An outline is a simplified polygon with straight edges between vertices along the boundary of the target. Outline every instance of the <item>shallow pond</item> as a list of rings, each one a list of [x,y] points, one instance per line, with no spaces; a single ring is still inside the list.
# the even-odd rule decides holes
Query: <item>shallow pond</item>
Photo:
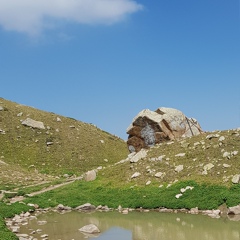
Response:
[[[240,222],[231,221],[223,218],[217,219],[213,219],[207,216],[199,215],[193,215],[182,213],[166,213],[150,212],[146,213],[136,212],[131,212],[126,215],[116,212],[102,212],[84,213],[74,211],[62,214],[55,212],[50,212],[46,214],[40,214],[37,219],[29,220],[28,224],[24,226],[21,226],[21,233],[26,233],[38,239],[42,239],[41,236],[47,234],[49,240],[81,240],[85,239],[112,240],[182,240],[240,240]],[[97,235],[87,235],[80,232],[79,229],[84,226],[91,223],[94,224],[100,229],[101,233]],[[42,232],[29,234],[37,229],[41,229]]]

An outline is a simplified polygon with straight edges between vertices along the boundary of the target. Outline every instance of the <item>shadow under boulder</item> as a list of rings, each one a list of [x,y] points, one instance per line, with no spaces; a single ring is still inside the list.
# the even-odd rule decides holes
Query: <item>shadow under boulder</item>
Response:
[[[176,109],[170,108],[161,107],[154,111],[147,109],[141,111],[133,120],[130,126],[128,127],[127,132],[129,135],[127,143],[130,152],[138,152],[143,148],[147,148],[159,143],[172,140],[188,137],[192,136],[197,135],[203,132],[199,124],[196,119],[187,117],[180,111]]]

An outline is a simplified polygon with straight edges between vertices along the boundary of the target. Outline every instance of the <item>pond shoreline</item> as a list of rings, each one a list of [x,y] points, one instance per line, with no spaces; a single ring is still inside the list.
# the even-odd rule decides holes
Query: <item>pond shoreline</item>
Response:
[[[79,212],[85,213],[102,212],[104,213],[109,212],[119,212],[119,214],[128,214],[131,212],[137,212],[146,213],[150,212],[169,213],[177,214],[179,213],[183,213],[195,215],[202,214],[200,215],[205,215],[209,217],[217,219],[221,218],[225,218],[232,221],[240,221],[240,214],[232,214],[229,209],[225,206],[221,206],[216,210],[198,210],[198,208],[186,209],[171,209],[163,208],[153,209],[135,208],[137,209],[131,208],[123,208],[120,206],[116,209],[112,208],[108,208],[108,206],[104,206],[100,205],[96,207],[90,203],[86,203],[75,208],[73,208],[59,204],[58,206],[51,208],[46,208],[42,209],[37,206],[39,205],[33,204],[29,204],[27,205],[35,208],[31,211],[26,212],[18,215],[17,214],[12,218],[8,218],[4,220],[8,229],[15,234],[19,239],[30,240],[35,239],[27,234],[20,234],[19,232],[21,225],[27,225],[29,220],[37,219],[37,216],[51,212],[57,212],[62,214],[74,211]],[[47,234],[42,234],[42,239],[47,240],[48,238]],[[46,224],[45,222],[40,224]]]

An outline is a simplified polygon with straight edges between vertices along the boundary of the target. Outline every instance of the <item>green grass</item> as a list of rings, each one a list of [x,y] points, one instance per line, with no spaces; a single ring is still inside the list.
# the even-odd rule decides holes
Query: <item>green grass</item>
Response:
[[[115,187],[108,184],[103,184],[102,181],[86,182],[79,181],[64,187],[33,197],[27,199],[26,203],[38,203],[42,208],[53,207],[59,204],[63,204],[68,206],[75,207],[88,202],[97,206],[100,205],[107,205],[112,208],[116,208],[120,205],[126,207],[136,208],[140,207],[152,209],[162,207],[174,209],[185,208],[190,209],[196,207],[200,209],[216,209],[225,202],[229,206],[233,206],[240,203],[240,187],[235,186],[230,188],[223,186],[199,184],[194,181],[189,181],[179,182],[167,188],[165,187],[160,188],[152,186],[142,187],[131,187],[127,186],[123,187]],[[175,196],[180,193],[180,189],[187,186],[191,186],[195,188],[192,190],[187,190],[178,200]]]

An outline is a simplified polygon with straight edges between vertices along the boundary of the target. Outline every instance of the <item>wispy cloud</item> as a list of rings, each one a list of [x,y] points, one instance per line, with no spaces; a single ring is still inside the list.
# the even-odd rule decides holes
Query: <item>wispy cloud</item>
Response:
[[[142,5],[133,0],[0,0],[0,24],[4,29],[9,30],[24,32],[30,35],[38,35],[45,29],[54,28],[59,20],[63,21],[79,23],[80,24],[112,24],[120,21],[128,15],[143,9]]]

